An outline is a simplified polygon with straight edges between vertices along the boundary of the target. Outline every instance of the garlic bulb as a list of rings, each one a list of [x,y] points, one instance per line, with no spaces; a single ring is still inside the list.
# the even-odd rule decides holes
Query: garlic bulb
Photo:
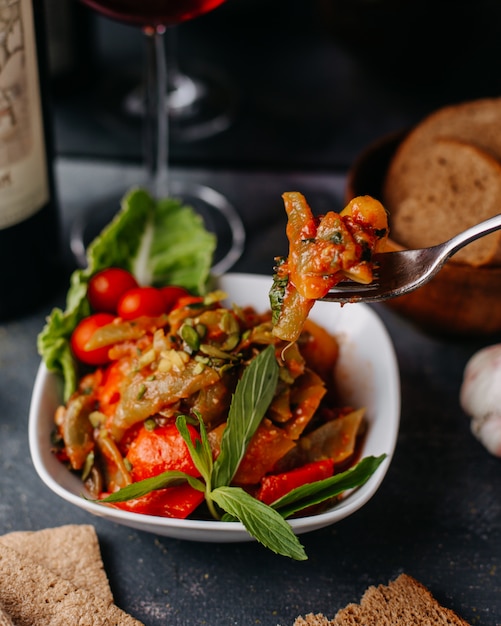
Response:
[[[482,349],[475,353],[466,364],[462,385],[460,391],[460,404],[464,411],[472,418],[471,429],[474,435],[492,455],[501,457],[501,344],[496,344]]]

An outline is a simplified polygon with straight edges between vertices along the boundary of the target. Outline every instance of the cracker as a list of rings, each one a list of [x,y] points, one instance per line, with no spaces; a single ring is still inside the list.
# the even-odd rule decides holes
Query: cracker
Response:
[[[113,602],[113,597],[102,559],[97,535],[93,525],[81,525],[71,524],[54,528],[44,529],[36,531],[16,531],[0,536],[0,542],[5,545],[28,557],[57,575],[71,582],[77,587],[90,591],[96,596],[109,603]]]
[[[10,616],[3,608],[4,607],[0,606],[0,626],[15,626]]]
[[[350,603],[338,612],[334,618],[330,619],[321,613],[315,614],[311,613],[296,618],[293,626],[393,626],[397,624],[401,626],[433,626],[470,626],[453,611],[441,605],[426,587],[411,576],[405,574],[401,574],[387,585],[371,586],[366,589],[359,604]]]
[[[77,587],[69,581],[57,575],[52,571],[3,543],[0,543],[0,602],[17,626],[33,626],[33,624],[44,624],[44,626],[66,626],[70,624],[84,624],[88,626],[145,626],[140,622],[123,611],[115,605],[97,597],[88,591]]]

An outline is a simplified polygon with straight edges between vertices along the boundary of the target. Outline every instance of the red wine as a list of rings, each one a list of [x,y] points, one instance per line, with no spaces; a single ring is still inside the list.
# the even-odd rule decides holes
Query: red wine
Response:
[[[26,314],[45,299],[51,293],[59,275],[60,255],[59,223],[52,167],[48,104],[45,96],[48,86],[44,40],[43,4],[38,0],[19,0],[5,6],[0,16],[0,36],[3,43],[0,65],[0,319]]]
[[[224,2],[224,0],[82,0],[82,2],[105,16],[119,21],[144,27],[170,26],[196,17],[212,10]]]

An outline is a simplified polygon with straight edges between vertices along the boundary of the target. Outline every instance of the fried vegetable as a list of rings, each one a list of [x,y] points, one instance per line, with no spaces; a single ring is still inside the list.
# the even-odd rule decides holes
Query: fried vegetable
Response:
[[[330,458],[336,463],[340,463],[344,461],[354,453],[357,439],[361,431],[365,410],[361,408],[323,424],[300,439],[299,446],[303,454],[303,460],[306,462],[312,462],[323,459]]]
[[[367,284],[373,280],[372,255],[383,248],[388,234],[386,211],[378,201],[368,195],[353,199],[340,214],[330,211],[323,216],[315,217],[303,195],[296,191],[282,194],[288,219],[286,231],[289,242],[288,259],[278,258],[270,294],[270,302],[273,312],[274,334],[283,340],[292,342],[298,339],[306,319],[315,301],[321,298],[342,279],[348,279]]]
[[[141,372],[132,374],[123,386],[123,392],[111,425],[111,430],[114,438],[119,442],[126,431],[135,424],[162,411],[162,409],[194,394],[204,388],[218,382],[219,378],[217,371],[207,366],[201,369],[196,361],[191,360],[181,370],[173,369],[165,372],[157,370],[154,376],[145,375]]]
[[[299,543],[281,515],[252,496],[264,485],[280,499],[290,490],[328,479],[336,462],[351,455],[363,425],[363,412],[350,418],[342,408],[329,407],[329,389],[334,387],[332,373],[339,354],[337,341],[315,323],[308,321],[297,343],[288,344],[272,334],[271,313],[257,314],[251,307],[226,309],[219,304],[219,296],[208,295],[171,312],[167,317],[118,322],[102,328],[96,341],[109,343],[110,365],[99,366],[82,380],[66,406],[58,410],[56,417],[57,431],[62,434],[64,449],[58,451],[58,457],[80,473],[88,490],[98,501],[130,511],[154,515],[187,517],[205,501],[205,508],[215,519],[240,519],[254,536],[275,551],[278,547],[265,524],[253,525],[258,509],[274,528],[287,536],[290,546],[279,550],[294,558],[304,558]],[[331,502],[332,490],[329,486],[318,498],[313,484],[313,504]]]
[[[85,395],[75,395],[68,403],[66,407],[60,407],[56,416],[56,423],[60,426],[60,430],[64,443],[66,453],[72,469],[77,470],[82,469],[88,455],[94,449],[93,430],[89,417],[94,407],[94,399],[92,395]]]

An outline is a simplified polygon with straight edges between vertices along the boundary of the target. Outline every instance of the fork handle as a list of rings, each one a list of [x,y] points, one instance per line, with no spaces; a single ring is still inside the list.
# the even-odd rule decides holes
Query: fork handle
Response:
[[[447,257],[450,257],[466,245],[501,228],[501,214],[496,215],[472,227],[453,237],[443,244],[446,250]]]

